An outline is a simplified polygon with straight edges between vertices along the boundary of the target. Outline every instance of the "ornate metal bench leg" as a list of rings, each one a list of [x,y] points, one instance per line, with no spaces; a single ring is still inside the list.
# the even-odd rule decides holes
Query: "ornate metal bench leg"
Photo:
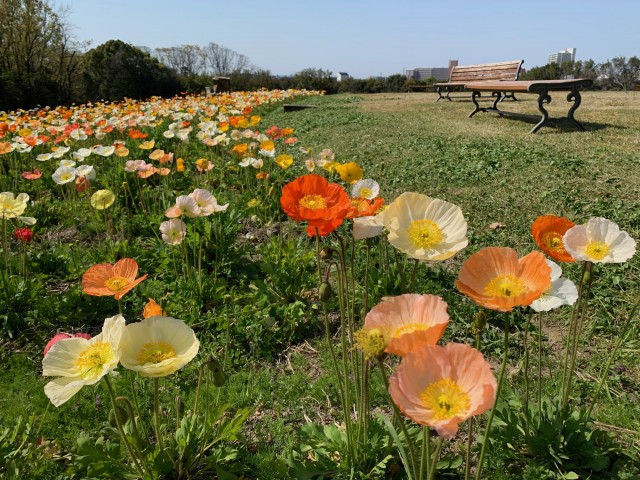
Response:
[[[504,98],[504,97],[503,93],[499,92],[492,92],[492,96],[496,98],[491,109],[493,111],[501,116],[503,116],[503,115],[498,108],[498,103],[500,103]]]
[[[575,111],[577,110],[581,103],[581,96],[578,88],[573,88],[571,92],[568,94],[567,99],[568,103],[573,101],[573,104],[569,110],[567,116],[568,120],[581,131],[585,131],[584,126],[579,123],[573,116]]]
[[[534,133],[538,131],[541,127],[549,123],[549,113],[545,110],[544,105],[546,102],[547,104],[551,103],[551,98],[548,93],[548,89],[545,89],[540,91],[538,99],[538,108],[542,116],[541,120],[533,127],[530,133]]]
[[[442,87],[438,87],[437,86],[436,91],[438,94],[438,98],[436,99],[436,103],[442,99],[443,98],[444,98],[441,92],[442,92]]]
[[[515,96],[515,93],[513,92],[509,93],[505,93],[500,101],[502,102],[503,101],[507,98],[509,98],[513,100],[513,101],[517,101],[518,100]]]
[[[480,111],[484,111],[486,109],[481,108],[477,101],[477,98],[481,96],[481,92],[477,91],[473,91],[472,94],[472,102],[474,103],[475,107],[474,111],[469,114],[467,118],[470,118],[478,112]]]
[[[446,93],[445,98],[450,101],[452,101],[451,97],[450,99],[451,88],[449,87],[446,88]]]

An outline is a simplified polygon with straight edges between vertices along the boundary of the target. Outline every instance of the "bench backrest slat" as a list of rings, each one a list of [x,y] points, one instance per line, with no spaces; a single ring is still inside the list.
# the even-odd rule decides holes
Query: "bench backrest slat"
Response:
[[[517,80],[523,60],[517,60],[519,61],[502,62],[487,64],[460,66],[453,67],[450,77],[450,82],[463,82],[472,81],[495,80]]]

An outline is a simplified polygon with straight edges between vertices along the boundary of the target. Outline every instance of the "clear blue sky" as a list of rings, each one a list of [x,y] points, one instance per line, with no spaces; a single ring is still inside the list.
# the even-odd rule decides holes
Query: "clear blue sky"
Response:
[[[70,10],[67,20],[78,40],[90,40],[93,47],[112,39],[119,39],[133,45],[154,48],[188,44],[205,45],[212,41],[248,56],[252,64],[275,74],[291,74],[308,67],[347,72],[357,78],[398,73],[410,68],[447,66],[449,59],[458,59],[461,65],[523,59],[525,68],[544,65],[549,54],[571,47],[577,48],[576,59],[601,62],[616,56],[640,56],[640,0],[485,0],[434,1],[430,0],[373,0],[369,1],[327,0],[320,1],[294,0],[259,1],[255,0],[55,0],[54,5],[66,5]]]

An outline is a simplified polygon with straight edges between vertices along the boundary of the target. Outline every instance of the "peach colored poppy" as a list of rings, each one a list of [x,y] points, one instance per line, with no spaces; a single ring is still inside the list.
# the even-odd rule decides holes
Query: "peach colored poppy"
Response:
[[[496,400],[497,383],[489,364],[478,350],[464,344],[450,343],[443,347],[436,345],[427,345],[406,355],[390,379],[389,392],[394,402],[403,414],[419,424],[428,426],[436,430],[439,435],[447,439],[451,438],[457,433],[459,423],[475,415],[483,413],[491,408]]]
[[[22,178],[29,180],[34,180],[38,179],[42,176],[42,172],[38,169],[37,168],[32,171],[26,171],[21,174]]]
[[[547,264],[543,255],[539,252],[535,251],[519,259],[516,251],[510,248],[494,247],[487,247],[470,256],[463,264],[455,284],[459,291],[468,296],[479,305],[491,309],[505,312],[510,311],[516,306],[527,306],[540,297],[551,286],[551,269]]]
[[[564,246],[563,235],[576,224],[567,218],[551,215],[544,215],[537,218],[532,225],[532,234],[535,241],[538,246],[543,252],[556,261],[565,262],[575,262],[574,258],[568,253]]]
[[[147,275],[137,278],[138,268],[137,262],[130,258],[124,258],[112,265],[107,263],[95,265],[89,268],[82,277],[82,286],[84,293],[94,296],[114,296],[115,300],[120,300],[125,294],[141,282],[147,278]]]
[[[405,294],[386,299],[371,309],[365,318],[363,330],[376,329],[381,332],[386,344],[385,352],[396,355],[403,356],[425,345],[434,345],[439,341],[449,321],[449,316],[447,312],[447,305],[441,297],[427,294]]]
[[[82,176],[77,176],[74,182],[74,186],[75,190],[79,193],[81,193],[85,191],[90,188],[90,183],[88,179],[86,177]]]

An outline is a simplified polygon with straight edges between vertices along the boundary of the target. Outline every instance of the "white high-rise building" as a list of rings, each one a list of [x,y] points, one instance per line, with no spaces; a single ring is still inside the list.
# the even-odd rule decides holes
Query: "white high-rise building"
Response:
[[[576,48],[567,48],[566,50],[555,53],[550,54],[548,58],[548,63],[556,63],[559,65],[566,62],[570,61],[574,62],[575,60]]]

